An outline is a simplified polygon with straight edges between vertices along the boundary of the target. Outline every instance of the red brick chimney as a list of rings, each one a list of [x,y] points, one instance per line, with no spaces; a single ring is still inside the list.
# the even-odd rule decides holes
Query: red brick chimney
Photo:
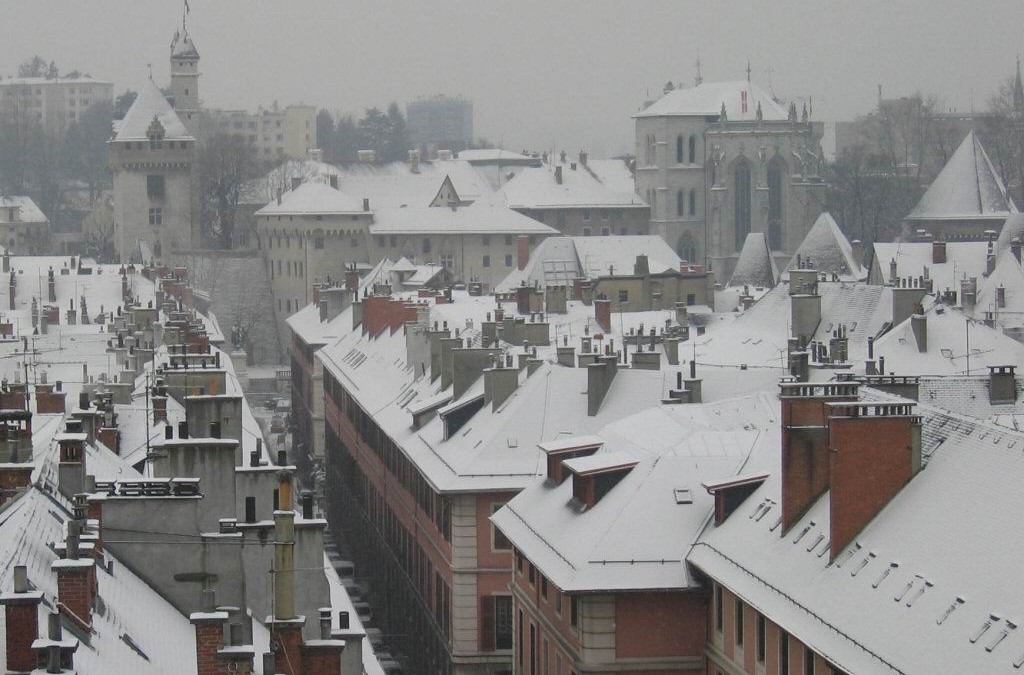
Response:
[[[62,384],[59,380],[55,385],[41,384],[36,385],[36,412],[39,414],[66,414],[66,392],[62,391]]]
[[[529,249],[529,237],[525,235],[518,236],[516,241],[517,247],[517,269],[521,271],[525,269],[529,261],[530,254]]]
[[[57,573],[58,591],[57,609],[61,614],[87,632],[91,629],[92,610],[96,591],[95,559],[89,551],[82,550],[80,539],[82,521],[71,520],[67,524],[67,537],[63,547],[63,557],[51,563],[51,568]]]
[[[835,558],[917,472],[921,463],[921,417],[914,414],[914,403],[909,401],[883,403],[877,402],[833,403],[829,405],[828,437],[830,448],[830,536],[831,558]]]
[[[606,299],[594,299],[595,321],[602,330],[607,333],[611,333],[611,301]]]
[[[830,464],[828,447],[828,402],[855,402],[858,398],[859,382],[845,382],[817,384],[787,382],[780,384],[782,451],[782,481],[781,502],[783,533],[789,530],[815,501],[830,487]]]
[[[945,241],[933,241],[932,246],[932,264],[942,264],[947,262],[947,245]]]
[[[0,604],[5,606],[6,632],[6,652],[7,660],[4,672],[31,672],[37,665],[37,658],[31,647],[38,637],[38,608],[43,596],[42,591],[30,591],[26,565],[14,566],[14,582],[13,589],[0,595]]]
[[[360,276],[357,270],[346,270],[345,275],[345,287],[354,293],[358,293],[360,280]]]
[[[203,606],[201,611],[191,613],[189,617],[196,630],[196,645],[197,675],[228,675],[252,672],[254,650],[241,639],[241,624],[231,624],[229,633],[231,649],[225,649],[224,629],[229,617],[228,612],[216,610],[215,593],[212,589],[205,589],[202,593]]]

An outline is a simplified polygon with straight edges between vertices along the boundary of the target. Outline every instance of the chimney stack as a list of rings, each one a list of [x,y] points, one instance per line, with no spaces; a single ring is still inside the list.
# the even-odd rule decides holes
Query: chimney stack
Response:
[[[911,317],[911,327],[919,353],[927,353],[927,318],[921,309],[919,304],[917,310]]]
[[[85,521],[79,520],[68,520],[66,524],[66,537],[63,549],[63,557],[51,563],[51,568],[57,573],[58,591],[58,599],[57,608],[60,613],[86,632],[91,632],[92,612],[97,585],[95,570],[95,560],[90,547],[80,541],[81,531]]]
[[[0,595],[0,604],[5,606],[6,644],[6,653],[7,659],[5,672],[30,672],[36,667],[36,656],[33,652],[32,645],[38,637],[38,608],[43,598],[43,591],[31,590],[25,565],[16,565],[13,571],[13,589]]]
[[[525,235],[521,235],[517,237],[517,269],[521,271],[525,269],[529,261],[530,254],[529,249],[529,236]]]
[[[999,404],[1015,404],[1017,396],[1016,393],[1015,365],[1002,365],[1000,366],[989,366],[990,374],[990,380],[989,384],[990,392],[990,403],[994,405]]]
[[[612,332],[611,319],[611,300],[600,298],[602,299],[595,299],[593,303],[595,311],[595,321],[603,332],[608,333]]]
[[[937,240],[932,242],[932,264],[942,264],[947,262],[947,245],[945,241],[939,241]]]
[[[829,466],[830,494],[830,537],[831,559],[835,559],[888,503],[921,467],[921,417],[914,413],[914,402],[904,400],[897,402],[837,402],[828,404],[828,442],[831,449]]]
[[[562,165],[556,165],[554,171],[554,176],[556,184],[561,185],[563,184],[563,169]]]

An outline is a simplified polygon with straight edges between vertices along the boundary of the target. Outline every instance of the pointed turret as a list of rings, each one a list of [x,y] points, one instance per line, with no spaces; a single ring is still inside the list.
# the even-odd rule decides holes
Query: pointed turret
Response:
[[[186,125],[191,129],[193,116],[200,111],[199,84],[199,65],[200,55],[184,23],[175,34],[170,47],[170,71],[171,75],[170,88],[174,107]]]

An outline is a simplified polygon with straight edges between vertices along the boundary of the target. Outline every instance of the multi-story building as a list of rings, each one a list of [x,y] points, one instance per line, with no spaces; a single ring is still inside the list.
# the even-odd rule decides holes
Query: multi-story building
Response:
[[[536,477],[541,457],[537,444],[591,432],[607,423],[652,405],[667,395],[663,373],[652,369],[621,369],[612,381],[604,376],[614,371],[623,353],[602,356],[603,345],[623,344],[618,334],[599,328],[591,309],[574,302],[567,314],[565,287],[551,290],[549,321],[527,320],[536,298],[528,292],[517,299],[518,317],[489,297],[474,297],[460,291],[435,297],[370,294],[345,309],[331,328],[341,335],[315,354],[323,367],[326,428],[326,484],[329,519],[349,534],[358,567],[372,570],[373,610],[410,660],[410,671],[437,673],[507,673],[513,664],[513,615],[508,586],[514,561],[509,542],[487,522],[490,515]],[[575,346],[554,348],[555,337],[572,332],[586,350],[577,367]],[[659,354],[631,355],[638,362]],[[587,368],[586,363],[600,359],[601,367]]]
[[[581,152],[577,161],[568,161],[564,152],[560,158],[547,158],[541,166],[523,168],[502,187],[502,192],[510,208],[544,223],[569,236],[636,235],[648,233],[651,212],[649,206],[636,193],[631,175],[625,163],[619,160],[589,160],[587,153]]]
[[[722,279],[728,279],[748,232],[763,232],[782,266],[788,261],[824,207],[825,183],[821,176],[823,156],[819,145],[824,125],[810,121],[806,105],[799,117],[795,103],[787,108],[749,80],[698,84],[691,88],[667,89],[664,96],[634,115],[636,122],[636,191],[651,207],[651,233],[662,235],[683,259],[705,263]]]
[[[189,249],[199,241],[196,178],[193,165],[196,151],[196,141],[155,83],[148,79],[140,89],[136,99],[123,120],[118,123],[108,145],[109,165],[113,174],[114,212],[114,243],[117,254],[122,261],[159,259],[176,251]]]
[[[453,97],[442,94],[418,99],[407,104],[406,113],[410,142],[430,148],[440,148],[458,151],[473,143],[474,138],[473,115],[473,102],[461,97]]]
[[[514,269],[539,239],[554,233],[553,229],[508,209],[483,205],[459,206],[462,202],[449,179],[440,185],[433,205],[372,209],[370,199],[349,195],[338,189],[338,175],[298,185],[256,212],[257,235],[269,268],[279,312],[286,316],[310,303],[314,284],[331,276],[340,278],[348,267],[356,264],[368,269],[384,258],[405,258],[420,263],[436,263],[446,268],[456,280],[473,281],[492,287]]]
[[[254,113],[241,110],[208,109],[210,131],[226,133],[242,137],[253,145],[258,159],[262,161],[306,157],[309,150],[317,148],[316,107],[304,105],[290,105],[280,109],[276,105],[268,109],[261,108]]]
[[[100,102],[110,103],[113,99],[113,83],[85,76],[73,78],[13,78],[0,81],[0,108],[8,115],[15,114],[40,123],[51,133],[62,134],[74,123],[80,119],[82,114],[93,105]]]

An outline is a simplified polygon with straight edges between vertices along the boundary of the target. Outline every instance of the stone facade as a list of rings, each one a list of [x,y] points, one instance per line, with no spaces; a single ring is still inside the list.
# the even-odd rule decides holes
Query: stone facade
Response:
[[[798,121],[795,106],[786,114],[775,102],[749,82],[717,87],[722,96],[742,96],[744,114],[737,119],[708,110],[665,107],[660,101],[636,116],[637,192],[651,205],[651,233],[662,235],[684,260],[708,263],[719,278],[728,279],[748,232],[765,232],[773,252],[788,260],[823,209],[826,185],[820,175],[822,157],[819,145],[823,132],[823,123],[809,121],[805,113]],[[762,99],[775,107],[766,114],[753,104]]]

